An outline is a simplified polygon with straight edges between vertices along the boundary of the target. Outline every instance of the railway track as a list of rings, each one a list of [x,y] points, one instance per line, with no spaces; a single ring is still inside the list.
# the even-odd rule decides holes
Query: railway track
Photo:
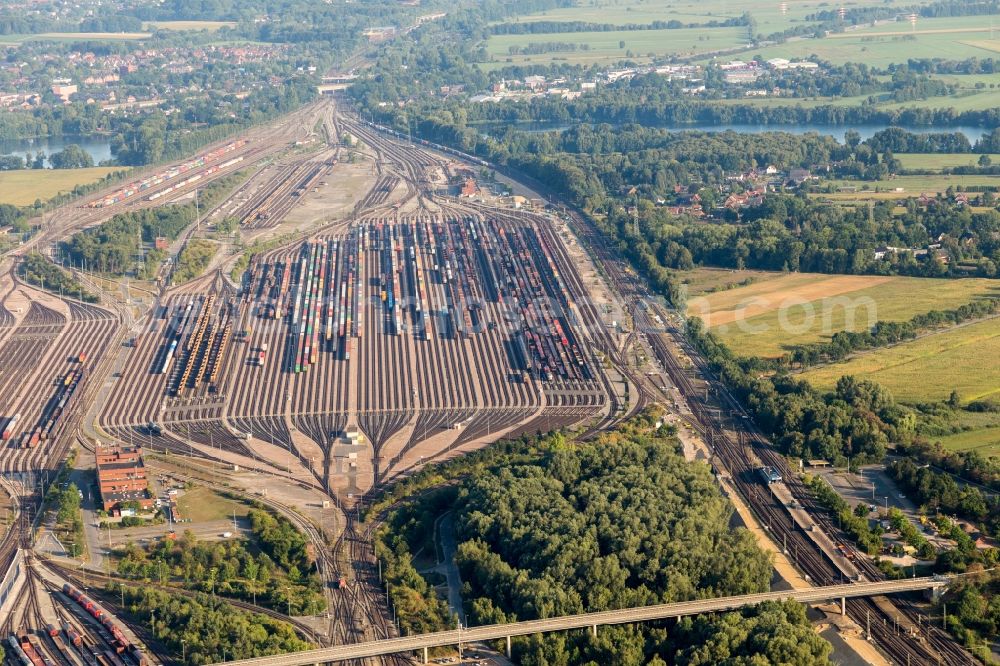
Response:
[[[50,560],[39,560],[43,565],[76,587],[96,590],[95,583],[135,586],[137,582],[88,570],[85,575],[81,575],[79,569],[67,567]],[[278,611],[233,598],[226,597],[226,603],[238,609],[259,614],[288,623],[305,639],[319,645],[323,643],[313,628],[307,624]],[[195,598],[198,593],[173,586],[166,586],[144,581],[140,584],[145,587],[150,587],[189,598]]]

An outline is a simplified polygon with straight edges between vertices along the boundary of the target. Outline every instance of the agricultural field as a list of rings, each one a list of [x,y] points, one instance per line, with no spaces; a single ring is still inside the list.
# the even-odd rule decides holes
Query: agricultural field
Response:
[[[204,31],[214,32],[224,27],[235,27],[237,22],[223,21],[202,21],[192,20],[190,21],[180,20],[174,21],[149,21],[142,26],[146,30],[154,30],[158,29],[176,31]]]
[[[845,362],[807,370],[802,376],[819,388],[831,388],[842,375],[862,376],[875,380],[890,389],[896,398],[904,402],[939,401],[947,399],[952,390],[957,390],[964,402],[991,397],[1000,397],[1000,366],[983,360],[1000,358],[1000,319],[988,319],[925,336],[913,341],[859,355]]]
[[[957,327],[896,346],[861,354],[843,363],[815,368],[804,373],[802,377],[821,389],[831,388],[842,375],[854,375],[874,380],[889,389],[898,401],[911,404],[947,400],[953,390],[958,392],[963,404],[983,398],[1000,399],[1000,365],[983,360],[1000,358],[1000,319],[991,319]],[[956,413],[955,425],[963,430],[954,434],[931,438],[949,448],[959,450],[978,449],[985,455],[1000,455],[1000,414],[972,413],[961,410]]]
[[[92,183],[114,172],[125,170],[121,167],[95,167],[79,169],[57,169],[4,171],[0,171],[0,202],[20,206],[33,204],[38,199],[45,201],[60,193],[71,191],[75,186]]]
[[[791,273],[770,279],[759,279],[749,285],[688,299],[688,316],[698,316],[735,351],[741,355],[777,357],[798,345],[826,340],[841,330],[864,330],[879,320],[902,321],[931,310],[953,308],[986,295],[1000,295],[1000,288],[995,281],[980,279],[955,280]]]
[[[984,455],[990,457],[1000,456],[1000,415],[992,414],[972,414],[967,412],[961,415],[960,426],[963,430],[955,434],[929,438],[935,441],[940,441],[945,448],[952,450],[977,450]]]
[[[782,13],[779,2],[764,4],[742,0],[718,0],[674,2],[661,0],[625,0],[621,2],[610,2],[606,0],[598,0],[573,7],[560,8],[516,18],[519,22],[546,21],[577,21],[618,25],[631,24],[648,24],[654,21],[665,21],[676,20],[686,24],[719,21],[739,17],[746,12],[751,12],[758,25],[758,31],[766,34],[787,29],[798,23],[804,23],[807,15],[829,8],[830,4],[824,0],[804,0],[787,3],[786,13]],[[856,6],[897,5],[902,8],[907,5],[899,0],[884,2],[862,0],[849,5]]]
[[[888,180],[880,181],[834,180],[829,181],[835,188],[856,188],[853,192],[816,193],[812,196],[817,198],[847,201],[870,199],[899,199],[917,197],[923,194],[931,195],[946,192],[949,187],[957,189],[961,186],[988,186],[1000,189],[1000,175],[942,175],[929,174],[927,175],[910,175],[896,176]]]
[[[831,35],[822,39],[806,39],[759,49],[759,53],[765,58],[784,57],[789,59],[814,57],[836,63],[861,62],[880,67],[904,61],[908,58],[936,58],[960,60],[972,57],[995,57],[1000,50],[1000,32],[994,32],[987,17],[971,16],[928,19],[920,19],[915,30],[906,22],[885,22],[848,32]],[[935,99],[929,99],[924,102],[935,107]]]
[[[964,166],[976,166],[982,154],[974,153],[962,153],[912,154],[899,153],[894,155],[901,163],[904,169],[913,170],[939,171],[943,169]],[[1000,164],[1000,155],[988,154],[993,164]]]
[[[734,48],[748,44],[746,27],[721,27],[717,28],[705,28],[595,32],[583,32],[495,35],[488,39],[486,49],[495,62],[506,64],[565,62],[575,64],[611,63],[628,58],[639,61],[667,55],[684,56]],[[510,48],[524,49],[531,44],[561,43],[578,45],[575,51],[557,51],[533,54],[511,54]]]
[[[700,268],[683,272],[682,277],[688,298],[694,298],[733,289],[741,288],[757,283],[780,278],[784,274],[774,272],[745,270],[741,271],[713,268]]]

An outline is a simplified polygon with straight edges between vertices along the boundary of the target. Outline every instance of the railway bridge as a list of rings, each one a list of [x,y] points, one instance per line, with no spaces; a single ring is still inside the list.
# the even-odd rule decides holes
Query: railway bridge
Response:
[[[428,648],[505,639],[509,657],[512,637],[540,633],[588,628],[596,634],[598,626],[641,622],[714,612],[730,611],[745,606],[771,601],[793,600],[804,603],[813,603],[840,599],[842,613],[849,598],[925,590],[939,590],[947,586],[951,579],[942,575],[889,581],[855,583],[817,587],[800,590],[762,593],[580,614],[506,624],[490,625],[359,643],[287,654],[228,662],[229,666],[301,666],[409,652],[423,652],[423,662],[428,664]]]

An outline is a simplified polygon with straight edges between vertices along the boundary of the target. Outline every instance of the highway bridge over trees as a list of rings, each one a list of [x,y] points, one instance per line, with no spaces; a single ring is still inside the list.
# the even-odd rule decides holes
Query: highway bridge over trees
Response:
[[[598,626],[641,622],[731,610],[770,601],[794,600],[803,603],[813,603],[841,599],[842,613],[847,598],[871,596],[925,590],[937,590],[947,586],[951,578],[936,576],[887,581],[855,583],[709,599],[589,613],[504,624],[489,625],[331,647],[288,654],[227,662],[231,666],[302,666],[406,652],[422,652],[426,664],[428,648],[506,639],[508,655],[510,655],[510,637],[583,628],[587,628],[596,633]]]

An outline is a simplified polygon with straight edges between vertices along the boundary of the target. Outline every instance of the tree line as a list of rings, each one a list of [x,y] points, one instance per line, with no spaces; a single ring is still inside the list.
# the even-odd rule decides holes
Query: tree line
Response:
[[[771,374],[767,362],[759,358],[738,357],[705,328],[700,319],[689,318],[686,333],[720,379],[753,416],[756,424],[767,434],[783,454],[800,459],[823,459],[845,466],[849,457],[858,464],[883,460],[890,442],[909,442],[915,437],[916,418],[912,412],[897,403],[886,389],[874,382],[849,376],[842,377],[832,392],[824,393],[784,373]]]
[[[95,303],[99,301],[98,297],[87,290],[67,271],[49,261],[39,253],[29,253],[18,262],[16,270],[19,277],[29,284],[90,303]]]

